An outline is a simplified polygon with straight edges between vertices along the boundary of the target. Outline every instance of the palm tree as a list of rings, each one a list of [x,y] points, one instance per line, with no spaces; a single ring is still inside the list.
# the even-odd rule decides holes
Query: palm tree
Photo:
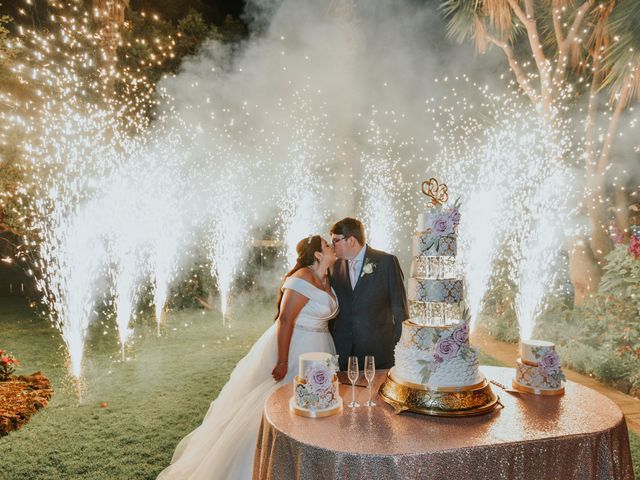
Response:
[[[588,180],[583,205],[590,222],[590,237],[577,239],[570,253],[571,280],[575,290],[575,302],[579,303],[597,289],[605,257],[612,247],[609,231],[608,208],[611,202],[607,195],[606,173],[612,165],[611,149],[618,134],[622,113],[640,98],[640,4],[635,0],[496,0],[441,0],[441,9],[448,22],[448,34],[461,42],[472,38],[481,54],[491,45],[503,51],[520,89],[542,114],[543,120],[553,122],[557,104],[567,101],[566,87],[571,84],[573,91],[572,102],[577,95],[585,99],[586,106],[583,110],[585,128],[584,143],[585,158],[584,167]],[[618,230],[627,232],[629,197],[624,185],[614,185],[615,219]],[[597,136],[598,126],[606,121],[606,134]]]

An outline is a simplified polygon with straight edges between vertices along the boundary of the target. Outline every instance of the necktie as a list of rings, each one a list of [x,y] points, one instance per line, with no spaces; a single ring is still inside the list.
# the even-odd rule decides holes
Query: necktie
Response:
[[[355,288],[357,281],[356,273],[357,269],[357,260],[353,260],[349,261],[349,267],[350,277],[352,289],[356,289]]]

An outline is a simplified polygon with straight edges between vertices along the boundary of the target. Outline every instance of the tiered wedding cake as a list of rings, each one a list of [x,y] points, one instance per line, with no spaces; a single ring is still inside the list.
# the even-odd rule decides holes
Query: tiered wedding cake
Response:
[[[560,358],[555,350],[555,345],[551,342],[535,340],[522,340],[520,347],[520,358],[517,359],[516,366],[516,376],[513,382],[514,388],[525,392],[546,395],[562,394],[564,391],[563,381],[566,380],[561,368]]]
[[[299,372],[293,383],[293,397],[291,401],[291,407],[295,413],[303,416],[314,417],[323,417],[338,413],[342,407],[342,400],[339,394],[339,385],[337,377],[338,366],[337,357],[328,353],[317,352],[303,354],[299,356]]]
[[[440,185],[434,178],[422,184],[422,192],[432,198],[432,207],[425,213],[419,215],[417,231],[413,239],[413,259],[408,287],[408,296],[411,318],[403,322],[401,338],[395,348],[395,364],[380,392],[383,398],[400,410],[405,409],[437,415],[458,415],[482,413],[493,408],[497,400],[479,369],[477,352],[469,344],[469,316],[463,302],[463,280],[456,274],[455,259],[457,252],[457,229],[460,219],[459,206],[457,202],[451,207],[444,207],[448,197],[447,185]],[[416,391],[426,392],[421,405],[404,405],[402,397],[406,395],[410,402],[416,395]],[[443,395],[437,398],[434,392],[454,392],[457,397]]]
[[[411,318],[403,323],[402,336],[395,350],[395,366],[390,374],[398,381],[422,385],[434,389],[449,388],[457,389],[481,384],[484,379],[478,368],[477,354],[469,344],[468,320],[463,304],[463,280],[455,274],[455,258],[457,251],[457,227],[460,220],[459,204],[449,208],[439,205],[418,216],[418,229],[413,240],[413,259],[408,288]]]

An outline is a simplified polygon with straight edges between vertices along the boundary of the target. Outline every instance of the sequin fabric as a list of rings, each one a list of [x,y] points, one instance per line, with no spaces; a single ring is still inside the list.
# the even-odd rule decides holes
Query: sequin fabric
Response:
[[[377,406],[372,408],[363,407],[353,410],[345,407],[342,414],[320,419],[310,419],[295,415],[288,409],[292,386],[284,385],[267,400],[259,434],[254,465],[253,480],[364,479],[564,480],[633,480],[633,475],[627,427],[620,409],[610,400],[593,390],[572,382],[567,382],[565,396],[545,397],[525,394],[511,395],[492,385],[505,407],[478,417],[450,418],[432,417],[409,413],[395,415],[392,408],[376,395]],[[509,386],[515,374],[514,369],[494,367],[481,367],[487,377]],[[366,389],[356,387],[356,398],[362,405],[369,395]],[[341,394],[347,403],[351,398],[351,386],[341,385]],[[376,373],[374,393],[383,381],[387,371]]]

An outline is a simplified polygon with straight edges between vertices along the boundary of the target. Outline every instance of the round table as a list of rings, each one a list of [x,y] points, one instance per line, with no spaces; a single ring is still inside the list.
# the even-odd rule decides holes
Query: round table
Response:
[[[266,402],[255,455],[253,479],[261,479],[472,479],[476,480],[519,479],[546,480],[633,479],[628,433],[623,414],[614,403],[594,390],[572,382],[567,382],[565,396],[536,396],[528,394],[510,394],[492,384],[504,407],[482,416],[450,418],[425,416],[412,413],[394,414],[394,410],[376,393],[388,372],[378,371],[374,382],[374,396],[377,406],[352,409],[345,407],[351,398],[350,386],[341,384],[340,393],[346,403],[342,414],[324,418],[308,418],[295,415],[288,407],[292,392],[291,384],[284,385],[272,394]],[[514,369],[495,367],[481,367],[487,378],[510,387]],[[356,398],[362,405],[367,400],[367,388],[356,388]]]

